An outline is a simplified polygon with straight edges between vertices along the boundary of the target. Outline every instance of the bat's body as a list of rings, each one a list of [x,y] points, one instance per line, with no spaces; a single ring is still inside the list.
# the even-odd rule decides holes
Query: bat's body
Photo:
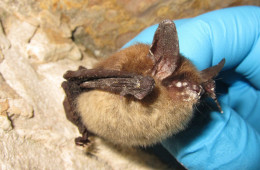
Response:
[[[191,97],[189,94],[183,95],[182,94],[185,90],[184,85],[182,91],[178,85],[183,82],[177,80],[174,85],[177,91],[173,91],[175,98],[171,98],[168,90],[157,81],[153,92],[140,101],[130,96],[126,97],[102,91],[95,90],[83,93],[79,97],[77,101],[77,107],[84,123],[90,131],[107,139],[113,142],[130,145],[143,145],[152,144],[172,134],[184,129],[184,128],[192,117],[193,107],[198,101],[199,97],[195,95]],[[151,58],[146,57],[149,52],[149,46],[141,44],[139,44],[122,51],[102,62],[98,64],[98,68],[122,70],[125,71],[134,72],[138,74],[148,74],[153,66]],[[190,63],[184,60],[183,63],[191,72],[196,79],[200,79],[198,72]],[[186,78],[187,82],[190,80]]]
[[[161,23],[155,34],[152,46],[150,47],[144,44],[138,44],[122,50],[97,64],[93,69],[105,72],[98,75],[92,75],[91,70],[80,68],[78,71],[65,73],[65,77],[68,81],[63,84],[67,97],[64,103],[66,113],[68,118],[77,125],[81,124],[79,128],[84,138],[85,129],[105,139],[117,144],[135,146],[139,145],[144,146],[156,143],[171,135],[179,132],[185,128],[193,116],[194,107],[199,103],[201,96],[206,95],[216,99],[213,79],[224,65],[224,60],[216,66],[212,67],[200,72],[188,60],[179,54],[178,39],[176,29],[173,22],[166,20]],[[106,70],[113,70],[109,76]],[[97,89],[95,90],[86,90],[84,89]]]

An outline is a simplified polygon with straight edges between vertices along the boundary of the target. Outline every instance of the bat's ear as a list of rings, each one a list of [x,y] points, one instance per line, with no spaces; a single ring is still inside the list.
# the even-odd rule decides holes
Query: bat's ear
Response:
[[[218,75],[218,74],[222,69],[225,63],[225,59],[222,59],[218,64],[212,67],[210,67],[201,71],[200,73],[202,77],[204,82],[205,82],[212,79]]]
[[[170,20],[163,20],[159,25],[159,26],[156,31],[153,40],[153,42],[148,55],[153,60],[154,64],[154,66],[152,70],[152,75],[156,77],[160,80],[162,80],[166,78],[172,74],[178,66],[180,61],[179,50],[179,44],[177,32],[175,24]]]
[[[225,59],[222,59],[218,64],[212,67],[210,67],[201,71],[200,73],[203,80],[203,81],[202,85],[205,91],[205,94],[211,97],[215,102],[218,107],[220,112],[223,113],[223,112],[219,103],[216,97],[215,90],[215,80],[214,82],[213,78],[216,77],[223,67],[225,63]]]

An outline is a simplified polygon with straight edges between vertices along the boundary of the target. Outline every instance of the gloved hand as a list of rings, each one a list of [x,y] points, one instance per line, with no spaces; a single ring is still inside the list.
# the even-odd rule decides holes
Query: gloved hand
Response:
[[[181,163],[188,169],[260,169],[260,8],[252,6],[243,6],[224,9],[211,12],[193,18],[175,21],[179,38],[180,48],[181,54],[188,58],[201,70],[217,64],[222,58],[226,58],[226,63],[217,83],[217,90],[221,93],[218,97],[224,112],[223,115],[216,111],[212,111],[209,113],[198,113],[203,115],[208,114],[208,121],[199,121],[199,125],[195,123],[185,131],[162,142],[162,145]],[[147,28],[126,45],[127,46],[136,42],[151,43],[155,31],[158,25]]]

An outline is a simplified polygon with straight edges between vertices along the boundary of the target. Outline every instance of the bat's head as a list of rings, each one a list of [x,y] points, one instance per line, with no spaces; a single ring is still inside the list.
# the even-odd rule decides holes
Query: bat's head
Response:
[[[221,109],[216,99],[215,90],[215,83],[213,79],[220,71],[224,65],[225,61],[224,59],[217,65],[204,70],[200,72],[194,66],[190,61],[183,57],[179,52],[179,44],[177,32],[175,24],[170,20],[165,20],[160,23],[158,28],[155,33],[152,45],[147,56],[152,59],[153,63],[153,67],[151,71],[152,76],[161,81],[161,84],[166,87],[170,96],[173,100],[177,100],[185,102],[194,102],[195,105],[203,94],[208,95],[213,98],[216,102],[221,111]]]
[[[225,61],[224,59],[217,65],[199,72],[194,65],[187,59],[180,54],[179,49],[179,42],[175,24],[170,20],[164,20],[159,25],[155,33],[151,47],[144,44],[138,44],[131,46],[128,48],[120,51],[106,60],[99,63],[96,67],[98,68],[120,70],[153,77],[156,82],[157,86],[162,86],[167,89],[168,94],[172,100],[187,102],[191,102],[196,104],[203,95],[208,95],[214,99],[216,99],[215,92],[215,88],[213,79],[223,67]]]

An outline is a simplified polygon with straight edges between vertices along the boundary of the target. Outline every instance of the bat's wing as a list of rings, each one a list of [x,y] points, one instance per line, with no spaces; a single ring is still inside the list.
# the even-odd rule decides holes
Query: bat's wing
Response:
[[[64,74],[64,78],[69,82],[73,82],[78,85],[82,89],[98,89],[106,91],[111,92],[125,96],[126,95],[132,95],[136,98],[140,100],[144,98],[146,96],[151,93],[155,85],[154,79],[152,77],[148,76],[139,75],[127,72],[114,70],[96,69],[88,69],[80,67],[77,71],[68,71],[68,72]]]
[[[76,146],[77,145],[83,146],[89,142],[88,138],[89,134],[88,130],[87,129],[82,122],[80,114],[77,112],[75,102],[76,97],[82,92],[82,91],[78,85],[74,82],[63,81],[62,86],[65,92],[66,96],[63,102],[63,104],[65,111],[67,119],[71,122],[78,127],[79,131],[82,135],[82,137],[79,137],[75,139]]]
[[[89,133],[87,129],[82,122],[80,114],[77,111],[75,103],[76,98],[83,92],[93,89],[98,89],[122,95],[132,95],[136,98],[140,100],[146,96],[151,93],[155,85],[154,79],[150,76],[146,76],[138,75],[127,72],[113,70],[95,69],[88,69],[83,67],[79,67],[78,71],[69,71],[64,74],[64,77],[67,81],[62,82],[62,86],[66,94],[66,96],[63,103],[67,119],[77,126],[82,136],[75,139],[75,144],[83,146],[89,142],[88,137],[90,133]]]

